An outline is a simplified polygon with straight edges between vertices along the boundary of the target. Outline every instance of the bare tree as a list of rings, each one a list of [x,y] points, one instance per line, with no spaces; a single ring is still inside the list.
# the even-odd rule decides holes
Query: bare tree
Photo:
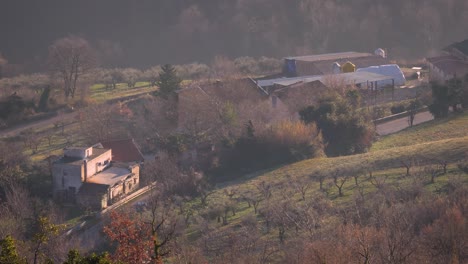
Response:
[[[197,191],[200,197],[201,204],[202,206],[206,206],[207,204],[207,198],[216,192],[213,190],[211,185],[206,182],[203,182],[197,185]]]
[[[400,161],[402,165],[406,168],[406,176],[409,176],[411,172],[410,171],[413,166],[415,166],[416,161],[415,158],[408,158],[410,159],[405,159]]]
[[[36,153],[41,142],[41,136],[33,131],[31,130],[26,130],[24,134],[24,142],[25,146],[29,148],[32,152],[34,154]]]
[[[369,178],[369,182],[380,191],[381,190],[385,187],[386,180],[387,180],[389,176],[387,175],[383,176],[385,177],[377,177],[373,176]]]
[[[150,214],[149,220],[147,223],[150,228],[152,239],[152,260],[157,264],[163,264],[163,257],[167,256],[171,251],[167,244],[174,238],[176,229],[177,222],[175,217],[173,214],[173,209],[170,200],[163,196],[162,192],[153,188],[151,191],[148,203]]]
[[[436,165],[428,165],[424,167],[424,173],[430,176],[430,182],[432,185],[435,181],[435,178],[440,174],[440,170],[438,166]]]
[[[74,98],[77,87],[77,83],[80,78],[96,66],[96,57],[93,50],[87,41],[81,37],[73,36],[69,36],[57,40],[49,47],[48,64],[52,72],[57,75],[62,79],[65,98],[68,99],[69,97]]]
[[[107,105],[94,105],[96,106],[91,106],[82,111],[79,115],[79,119],[82,135],[86,138],[92,143],[98,142],[104,140],[108,140],[113,132],[115,132],[113,129],[114,107]]]
[[[258,211],[258,207],[260,203],[260,202],[264,200],[264,197],[261,195],[253,193],[255,192],[249,191],[243,194],[242,195],[242,199],[247,202],[249,207],[253,206],[254,210],[254,212],[256,215]]]
[[[319,189],[320,191],[324,191],[323,184],[324,180],[328,177],[327,176],[326,174],[321,172],[317,172],[316,174],[312,174],[311,177],[315,177],[319,182]]]
[[[311,185],[309,181],[305,180],[293,179],[289,174],[287,175],[286,175],[288,183],[289,186],[296,192],[297,192],[301,194],[301,200],[305,200],[307,191],[310,189]]]
[[[339,194],[340,198],[341,197],[343,196],[343,192],[342,189],[344,185],[349,177],[346,172],[343,174],[344,173],[339,170],[337,170],[333,172],[332,173],[333,184],[337,187]]]
[[[272,194],[272,188],[271,184],[264,182],[266,181],[262,181],[256,184],[255,185],[258,190],[263,198],[268,200],[269,199],[271,198]]]

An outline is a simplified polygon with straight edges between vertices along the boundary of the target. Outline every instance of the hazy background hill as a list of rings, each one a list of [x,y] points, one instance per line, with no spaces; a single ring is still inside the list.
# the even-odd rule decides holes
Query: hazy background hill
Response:
[[[468,1],[464,0],[317,0],[161,0],[154,1],[94,0],[69,1],[53,0],[29,1],[25,0],[2,1],[0,12],[0,52],[13,64],[28,64],[30,69],[39,67],[47,53],[47,47],[56,39],[73,33],[86,37],[101,51],[104,66],[122,66],[143,67],[164,63],[210,62],[217,54],[231,57],[248,56],[280,56],[307,53],[330,52],[347,50],[370,51],[378,47],[387,48],[393,58],[408,58],[422,56],[452,42],[468,37]]]

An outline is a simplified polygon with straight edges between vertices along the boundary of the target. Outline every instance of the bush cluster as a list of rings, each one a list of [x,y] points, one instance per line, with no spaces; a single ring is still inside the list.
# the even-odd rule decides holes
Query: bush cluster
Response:
[[[245,172],[268,168],[282,164],[301,160],[322,155],[323,151],[322,136],[314,124],[306,124],[300,121],[284,121],[273,125],[257,133],[251,121],[246,124],[246,133],[235,142],[233,146],[227,148],[221,156],[221,163],[218,169],[224,172],[234,173],[239,171]]]
[[[360,109],[352,104],[348,98],[337,94],[330,95],[320,99],[317,107],[313,106],[307,107],[300,111],[301,118],[304,122],[309,124],[315,122],[322,133],[326,144],[325,153],[329,156],[334,156],[347,155],[364,152],[371,147],[374,136],[374,126],[372,122],[372,116],[365,111]]]

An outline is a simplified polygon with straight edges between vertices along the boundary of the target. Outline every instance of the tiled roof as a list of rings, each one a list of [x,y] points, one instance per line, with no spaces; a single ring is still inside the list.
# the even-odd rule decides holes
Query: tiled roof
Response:
[[[103,142],[101,143],[103,147],[112,150],[112,160],[120,162],[139,162],[144,161],[144,157],[136,145],[133,139],[125,139],[123,140],[118,140]]]

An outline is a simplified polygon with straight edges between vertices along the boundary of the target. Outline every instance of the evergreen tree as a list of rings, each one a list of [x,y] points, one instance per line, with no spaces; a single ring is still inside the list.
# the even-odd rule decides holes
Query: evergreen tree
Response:
[[[165,99],[167,99],[173,95],[174,95],[177,90],[181,88],[180,87],[181,80],[177,75],[175,68],[171,65],[167,64],[161,67],[162,71],[159,75],[159,79],[156,83],[159,88],[159,92],[158,94]]]
[[[38,108],[39,110],[44,112],[48,110],[48,103],[50,95],[50,86],[47,86],[42,93],[40,97]]]
[[[17,264],[21,264],[26,263],[25,260],[21,258],[18,254],[16,249],[15,240],[9,235],[2,240],[0,240],[0,263]]]
[[[65,264],[111,264],[112,262],[110,259],[109,254],[105,253],[98,255],[94,253],[89,256],[85,257],[81,256],[78,250],[70,250],[68,254],[67,259],[64,263]]]

